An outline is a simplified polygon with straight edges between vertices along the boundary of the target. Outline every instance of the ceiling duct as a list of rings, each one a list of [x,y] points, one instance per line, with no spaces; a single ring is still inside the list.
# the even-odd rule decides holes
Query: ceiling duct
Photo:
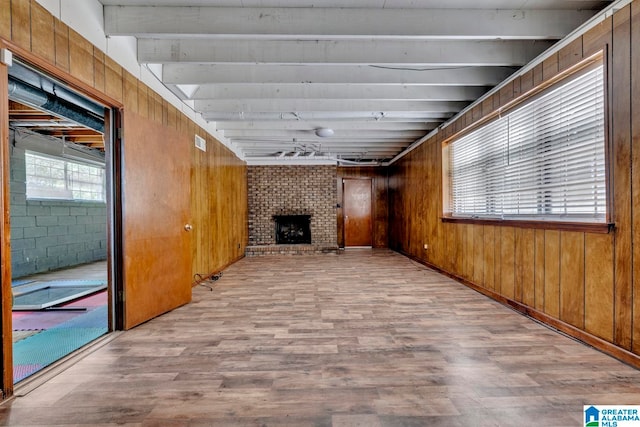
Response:
[[[104,133],[104,119],[97,117],[81,107],[57,96],[25,83],[12,77],[9,77],[8,98],[14,101],[26,104],[32,107],[40,109],[59,117],[64,118],[83,126],[90,128],[99,132]]]
[[[68,89],[59,83],[20,63],[15,61],[9,69],[9,99],[37,108],[95,130],[104,134],[104,125],[105,107],[94,102]]]

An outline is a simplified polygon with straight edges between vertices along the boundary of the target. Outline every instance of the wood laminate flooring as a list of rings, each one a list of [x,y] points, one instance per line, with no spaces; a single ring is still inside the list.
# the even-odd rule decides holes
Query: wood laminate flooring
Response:
[[[338,255],[313,255],[246,258],[228,268],[211,291],[202,286],[195,287],[192,303],[124,333],[30,393],[0,406],[0,425],[192,427],[209,426],[365,426],[584,426],[582,404],[640,404],[640,371],[547,328],[439,274],[388,250],[357,250]]]

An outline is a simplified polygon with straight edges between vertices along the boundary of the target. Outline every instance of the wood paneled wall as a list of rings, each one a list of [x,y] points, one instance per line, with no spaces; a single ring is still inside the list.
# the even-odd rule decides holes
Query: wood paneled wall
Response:
[[[218,271],[243,255],[247,240],[247,195],[246,166],[234,154],[164,99],[69,27],[53,16],[34,0],[0,0],[0,37],[29,52],[48,65],[74,87],[79,86],[90,94],[102,98],[106,97],[127,110],[185,134],[191,141],[196,133],[207,140],[207,153],[192,148],[191,192],[192,198],[192,216],[194,228],[193,249],[193,274],[207,275]],[[126,166],[145,168],[152,164]],[[125,137],[127,131],[126,126],[123,130]]]
[[[193,148],[194,163],[191,173],[192,205],[192,216],[194,228],[192,243],[194,281],[198,281],[198,275],[205,277],[218,272],[231,263],[243,256],[248,242],[248,200],[247,166],[224,146],[202,132],[197,133],[207,140],[207,152]]]
[[[471,286],[640,367],[640,232],[640,72],[640,0],[636,0],[522,76],[518,77],[393,165],[389,172],[390,216],[390,247],[433,266],[461,279]],[[522,94],[541,84],[599,50],[604,50],[607,68],[609,171],[612,214],[616,229],[608,234],[523,228],[509,226],[453,223],[443,223],[442,146],[443,142]]]
[[[341,207],[343,203],[343,187],[342,182],[343,178],[370,178],[372,182],[372,237],[373,247],[380,248],[387,248],[389,244],[388,230],[389,222],[388,212],[389,208],[388,199],[388,188],[387,169],[380,167],[338,167],[337,198]],[[337,208],[337,219],[338,243],[339,247],[344,247],[344,216],[342,207]]]
[[[195,236],[192,240],[192,281],[196,274],[212,274],[242,256],[247,239],[246,234],[247,215],[246,200],[246,166],[232,152],[215,140],[177,109],[72,29],[53,16],[34,0],[0,0],[0,44],[5,44],[14,50],[14,54],[24,57],[76,89],[113,106],[149,119],[159,126],[173,130],[193,142],[195,133],[207,138],[208,150],[205,154],[192,147],[191,158],[191,195],[192,199],[191,214]],[[125,165],[124,181],[127,168],[143,169],[156,167],[151,161]],[[126,123],[122,133],[127,144],[141,143],[133,138],[128,138]],[[151,294],[152,282],[137,285],[149,288]],[[11,367],[4,363],[5,372]],[[129,211],[126,220],[132,218]],[[166,251],[171,251],[172,247],[166,247]]]

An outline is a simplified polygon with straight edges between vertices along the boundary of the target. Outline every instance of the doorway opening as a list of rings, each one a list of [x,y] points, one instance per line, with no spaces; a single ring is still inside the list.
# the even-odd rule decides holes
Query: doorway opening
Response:
[[[11,272],[13,351],[13,382],[19,383],[112,330],[110,311],[112,307],[110,284],[109,221],[111,161],[106,153],[110,152],[110,109],[71,89],[59,81],[23,63],[15,61],[8,69],[9,127]]]

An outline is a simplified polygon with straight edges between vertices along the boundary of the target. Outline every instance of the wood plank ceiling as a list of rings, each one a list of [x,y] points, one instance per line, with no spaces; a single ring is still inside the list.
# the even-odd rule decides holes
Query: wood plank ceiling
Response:
[[[216,127],[250,164],[264,162],[316,162],[320,159],[338,159],[343,163],[388,161],[492,88],[605,7],[610,1],[572,0],[125,0],[100,0],[104,7],[104,30],[109,37],[130,36],[136,37],[139,63],[148,65],[167,87]],[[333,135],[322,138],[315,133],[320,128],[332,129]]]

